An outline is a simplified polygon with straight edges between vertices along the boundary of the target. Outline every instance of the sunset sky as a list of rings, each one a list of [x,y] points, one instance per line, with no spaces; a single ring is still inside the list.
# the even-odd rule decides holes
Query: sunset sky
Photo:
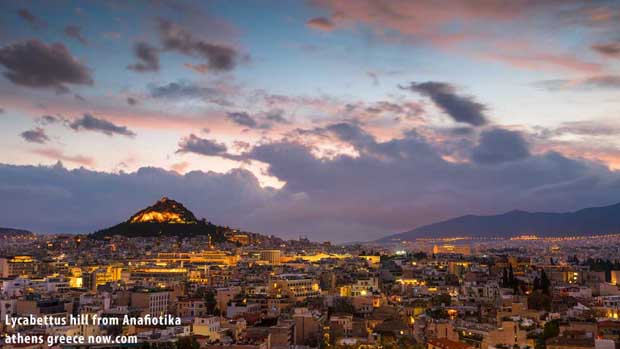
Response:
[[[620,1],[497,1],[484,0],[454,1],[363,0],[257,1],[40,1],[1,1],[0,11],[0,226],[32,229],[37,232],[87,233],[117,223],[165,195],[182,202],[197,215],[217,223],[290,238],[306,235],[313,240],[364,241],[462,214],[494,214],[516,209],[535,211],[563,211],[620,202]]]

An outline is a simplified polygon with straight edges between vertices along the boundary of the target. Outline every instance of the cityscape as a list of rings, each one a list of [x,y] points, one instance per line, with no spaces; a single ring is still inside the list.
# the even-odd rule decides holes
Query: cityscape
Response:
[[[100,338],[85,347],[106,348],[381,348],[478,349],[485,348],[614,349],[620,342],[620,234],[544,238],[530,235],[507,238],[423,238],[398,242],[333,245],[330,241],[314,242],[305,237],[289,240],[217,226],[198,220],[183,204],[165,196],[118,225],[89,235],[55,235],[6,230],[2,236],[0,265],[2,330],[7,336],[2,348],[77,348],[82,346],[47,338]],[[27,344],[23,338],[39,338],[36,344]]]
[[[208,349],[620,349],[620,3],[616,0],[509,1],[483,0],[293,0],[91,0],[0,0],[0,349],[79,349],[83,348]]]

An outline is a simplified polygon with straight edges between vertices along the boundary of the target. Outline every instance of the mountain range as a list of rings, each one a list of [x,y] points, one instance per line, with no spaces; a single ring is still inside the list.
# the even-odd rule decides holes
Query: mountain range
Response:
[[[586,208],[577,211],[561,213],[543,212],[531,212],[516,210],[497,215],[466,215],[418,227],[412,230],[388,236],[376,241],[380,242],[389,242],[403,240],[412,240],[418,238],[463,237],[510,237],[524,235],[535,235],[543,237],[585,235],[598,235],[620,233],[620,203],[607,206]]]

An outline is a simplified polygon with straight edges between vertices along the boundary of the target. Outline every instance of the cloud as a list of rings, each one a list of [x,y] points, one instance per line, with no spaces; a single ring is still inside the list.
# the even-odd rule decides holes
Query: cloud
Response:
[[[611,43],[597,44],[592,45],[592,49],[599,53],[599,54],[612,58],[620,58],[620,42],[609,42]]]
[[[77,131],[81,130],[81,129],[103,133],[109,136],[116,135],[114,134],[122,135],[130,137],[134,137],[135,133],[127,128],[126,126],[120,126],[116,125],[111,122],[104,119],[94,117],[94,116],[86,112],[81,118],[76,119],[69,124],[69,127]]]
[[[369,77],[370,77],[374,86],[378,86],[379,85],[379,81],[378,74],[374,72],[370,72],[370,71],[365,74]]]
[[[145,42],[137,42],[134,46],[134,54],[138,61],[138,62],[127,66],[127,69],[132,70],[138,72],[152,72],[159,71],[160,67],[159,62],[159,50]]]
[[[374,114],[389,114],[394,116],[399,117],[403,116],[409,119],[414,119],[418,118],[425,113],[423,105],[419,103],[413,102],[400,102],[396,103],[388,101],[378,101],[367,107],[365,109],[366,112]],[[358,106],[354,105],[350,105],[349,108],[357,109]]]
[[[306,23],[306,25],[311,28],[323,31],[331,31],[335,29],[335,24],[329,19],[325,17],[318,17],[310,19]]]
[[[620,88],[620,75],[601,75],[599,76],[595,76],[578,79],[561,79],[545,80],[534,83],[534,85],[545,89],[551,91],[574,90],[582,90],[587,91],[587,90],[610,89],[616,89]]]
[[[178,144],[179,148],[176,152],[179,153],[194,153],[202,155],[210,156],[214,156],[225,155],[227,151],[226,144],[221,143],[216,142],[218,141],[201,138],[191,133],[189,136],[183,138]]]
[[[460,95],[456,93],[456,88],[452,85],[447,83],[428,81],[430,82],[419,83],[413,82],[404,88],[421,94],[430,98],[433,102],[456,122],[466,123],[475,126],[480,126],[488,123],[488,120],[484,113],[487,108],[486,106],[475,101],[473,97],[469,96]]]
[[[207,42],[203,40],[197,39],[189,32],[180,26],[170,21],[159,18],[158,27],[162,44],[165,50],[175,51],[187,55],[199,56],[207,60],[207,69],[214,72],[229,71],[236,66],[239,54],[235,48],[225,45]]]
[[[86,46],[88,43],[87,39],[82,35],[80,27],[75,25],[69,25],[65,27],[64,32],[66,36],[74,39]]]
[[[180,201],[199,217],[204,217],[215,223],[240,228],[246,228],[240,218],[249,216],[257,207],[261,207],[274,195],[273,190],[261,188],[257,179],[249,171],[236,169],[224,174],[210,172],[193,171],[183,175],[162,169],[145,167],[131,173],[109,173],[92,171],[85,169],[68,170],[60,164],[53,166],[17,166],[0,164],[0,215],[0,221],[9,226],[24,227],[39,232],[74,233],[89,233],[116,224],[129,218],[132,214],[154,202],[165,195]],[[37,212],[37,219],[32,219],[32,212]]]
[[[31,151],[34,153],[47,158],[58,161],[63,161],[73,163],[78,165],[91,167],[95,165],[95,160],[91,157],[80,155],[68,155],[58,149],[51,148],[47,149],[38,149]]]
[[[387,1],[365,0],[354,1],[338,0],[312,0],[310,3],[329,13],[329,24],[325,28],[331,30],[361,27],[369,30],[372,37],[390,43],[421,45],[432,45],[443,50],[448,49],[471,56],[503,62],[523,69],[536,70],[558,69],[592,73],[601,71],[602,65],[582,60],[569,54],[558,53],[562,46],[550,47],[548,42],[540,38],[555,34],[547,29],[552,28],[579,29],[595,35],[606,32],[618,32],[617,18],[618,6],[607,1],[599,2],[586,2],[582,0],[548,1],[515,1],[505,2],[500,5],[493,1],[481,0],[460,1],[456,5],[449,1],[430,2],[426,1],[392,0]],[[518,45],[518,41],[529,42],[531,46],[545,48],[541,50],[532,48],[524,50]],[[594,18],[606,18],[599,21],[593,26]],[[574,16],[577,20],[567,19]]]
[[[325,127],[322,131],[356,145],[357,154],[322,157],[315,154],[313,146],[285,140],[243,147],[243,158],[266,165],[267,174],[286,183],[281,189],[261,188],[253,173],[238,169],[222,174],[211,172],[189,172],[184,175],[156,168],[144,168],[132,173],[110,173],[81,170],[69,171],[60,166],[46,167],[0,165],[0,206],[8,209],[0,211],[0,220],[7,224],[51,232],[88,232],[117,223],[164,195],[180,200],[198,215],[219,223],[258,232],[280,235],[291,238],[304,234],[314,240],[347,241],[367,240],[461,214],[492,214],[514,209],[526,209],[534,211],[561,211],[613,203],[620,197],[620,173],[611,171],[602,164],[571,158],[552,152],[526,155],[519,134],[513,131],[492,129],[467,151],[496,144],[502,147],[485,163],[447,161],[429,139],[416,132],[408,132],[401,137],[380,141],[356,124],[337,123]],[[179,142],[179,149],[220,156],[225,147],[220,143],[190,135]],[[40,213],[34,221],[23,207]]]
[[[476,163],[483,164],[498,164],[512,161],[521,160],[530,156],[529,146],[521,134],[517,132],[499,128],[483,131],[480,136],[480,140],[477,146],[472,149],[472,158]]]
[[[252,216],[257,218],[256,226],[271,226],[273,231],[285,231],[292,235],[303,232],[316,239],[329,239],[331,230],[338,229],[341,240],[355,241],[364,240],[383,232],[404,231],[416,226],[458,215],[499,213],[514,209],[561,211],[616,202],[620,189],[620,173],[610,171],[601,164],[569,158],[554,152],[532,155],[520,134],[511,130],[493,129],[482,134],[479,144],[474,144],[479,162],[453,162],[445,160],[428,139],[414,132],[406,134],[401,138],[379,141],[354,125],[330,127],[340,137],[356,145],[357,155],[341,155],[327,158],[314,155],[312,147],[285,140],[256,146],[246,156],[269,165],[267,173],[286,183],[277,196],[283,200],[272,203],[269,209],[264,208]],[[499,148],[493,152],[493,145]]]
[[[200,64],[194,65],[196,64],[185,63],[184,66],[189,69],[201,74],[205,74],[209,72],[209,65],[207,64]]]
[[[65,121],[63,117],[59,116],[51,115],[43,115],[37,119],[37,123],[41,124],[42,125],[46,125],[53,124]]]
[[[173,100],[177,99],[182,100],[200,100],[223,106],[231,106],[232,104],[227,98],[227,94],[222,86],[209,87],[205,87],[186,81],[179,81],[160,85],[152,84],[148,85],[149,94],[152,98]]]
[[[290,121],[285,118],[284,117],[284,110],[280,109],[275,109],[266,113],[265,118],[270,121],[277,123],[284,124],[290,124]]]
[[[620,134],[620,127],[615,122],[607,120],[597,120],[595,121],[580,121],[564,122],[554,129],[548,129],[546,133],[551,136],[558,136],[568,134],[583,136],[615,136]]]
[[[32,130],[28,130],[21,133],[21,137],[28,142],[33,143],[43,144],[50,140],[50,139],[47,135],[44,129],[39,127],[36,127],[36,128]]]
[[[244,126],[251,128],[255,128],[259,126],[257,121],[247,113],[245,112],[228,112],[227,115],[228,119],[235,123],[239,125]]]
[[[167,84],[159,85],[151,84],[149,87],[150,95],[154,98],[202,98],[206,96],[218,94],[220,92],[214,88],[203,87],[184,81],[180,81],[178,82],[171,82]]]
[[[6,68],[5,77],[15,84],[35,88],[53,88],[60,92],[65,92],[69,89],[65,85],[69,84],[82,85],[93,85],[93,80],[89,69],[74,58],[63,44],[59,43],[48,45],[37,40],[22,41],[7,45],[0,49],[0,64]]]
[[[527,47],[526,54],[520,53],[502,53],[492,52],[488,54],[482,54],[483,58],[505,63],[518,68],[537,71],[560,70],[572,71],[582,73],[595,74],[600,72],[602,68],[601,64],[583,60],[570,54],[557,54],[542,52],[537,52],[533,49]]]
[[[322,130],[334,133],[339,139],[345,142],[349,143],[354,146],[359,150],[368,150],[372,147],[377,145],[376,144],[374,137],[357,125],[349,123],[336,123],[327,126]]]
[[[42,20],[38,17],[36,16],[26,9],[21,8],[23,9],[19,9],[17,13],[19,17],[32,25],[36,28],[41,28],[47,26],[47,24]]]
[[[182,162],[172,164],[170,167],[173,171],[175,171],[180,174],[183,174],[189,168],[190,164],[190,163],[186,161],[182,161]]]

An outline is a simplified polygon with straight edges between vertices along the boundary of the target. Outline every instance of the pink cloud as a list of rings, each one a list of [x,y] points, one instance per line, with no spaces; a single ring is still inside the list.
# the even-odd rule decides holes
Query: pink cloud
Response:
[[[505,63],[518,68],[529,70],[547,71],[548,70],[561,70],[592,74],[601,72],[602,68],[601,64],[584,61],[570,54],[562,55],[543,53],[535,53],[531,51],[521,55],[510,53],[503,54],[501,53],[487,53],[480,56],[484,59]]]
[[[172,164],[170,167],[170,169],[180,174],[182,174],[186,172],[190,165],[190,163],[186,161],[182,161],[182,162]]]
[[[62,150],[51,148],[47,149],[38,149],[31,151],[35,154],[54,160],[64,161],[73,163],[84,166],[91,167],[95,166],[95,160],[91,157],[84,156],[80,155],[69,155],[65,154]]]
[[[455,21],[468,22],[473,22],[483,19],[499,21],[511,20],[521,15],[526,7],[526,3],[517,1],[497,3],[481,0],[455,2],[451,1],[441,1],[434,3],[403,0],[384,1],[368,0],[353,1],[341,0],[315,0],[314,4],[329,10],[332,16],[344,22],[348,21],[359,22],[370,25],[381,31],[387,29],[396,31],[405,34],[420,34],[434,32],[441,32],[442,27]]]
[[[519,29],[519,36],[534,43],[538,41],[538,37],[528,37],[529,28],[517,29],[513,26],[526,18],[533,18],[543,12],[554,17],[545,20],[544,25],[561,25],[563,14],[554,2],[518,1],[496,2],[484,0],[452,1],[442,0],[434,2],[399,0],[384,1],[370,0],[349,1],[345,0],[313,0],[315,6],[328,10],[331,15],[329,22],[334,25],[329,30],[361,24],[371,27],[380,39],[388,42],[427,43],[437,47],[455,49],[457,45],[466,42],[474,42],[483,46],[474,45],[467,48],[477,50],[472,56],[504,62],[518,68],[532,70],[565,70],[591,73],[600,71],[601,65],[581,60],[574,56],[538,50],[531,51],[512,48],[506,53],[501,47],[508,47],[505,36]],[[586,17],[590,20],[604,21],[609,19],[609,11],[584,6],[579,16]],[[572,0],[560,2],[566,5]],[[546,51],[552,49],[545,46]],[[535,46],[528,43],[528,47]]]
[[[335,28],[336,24],[330,19],[325,17],[318,17],[308,20],[306,23],[307,26],[313,29],[324,31],[331,31]]]

